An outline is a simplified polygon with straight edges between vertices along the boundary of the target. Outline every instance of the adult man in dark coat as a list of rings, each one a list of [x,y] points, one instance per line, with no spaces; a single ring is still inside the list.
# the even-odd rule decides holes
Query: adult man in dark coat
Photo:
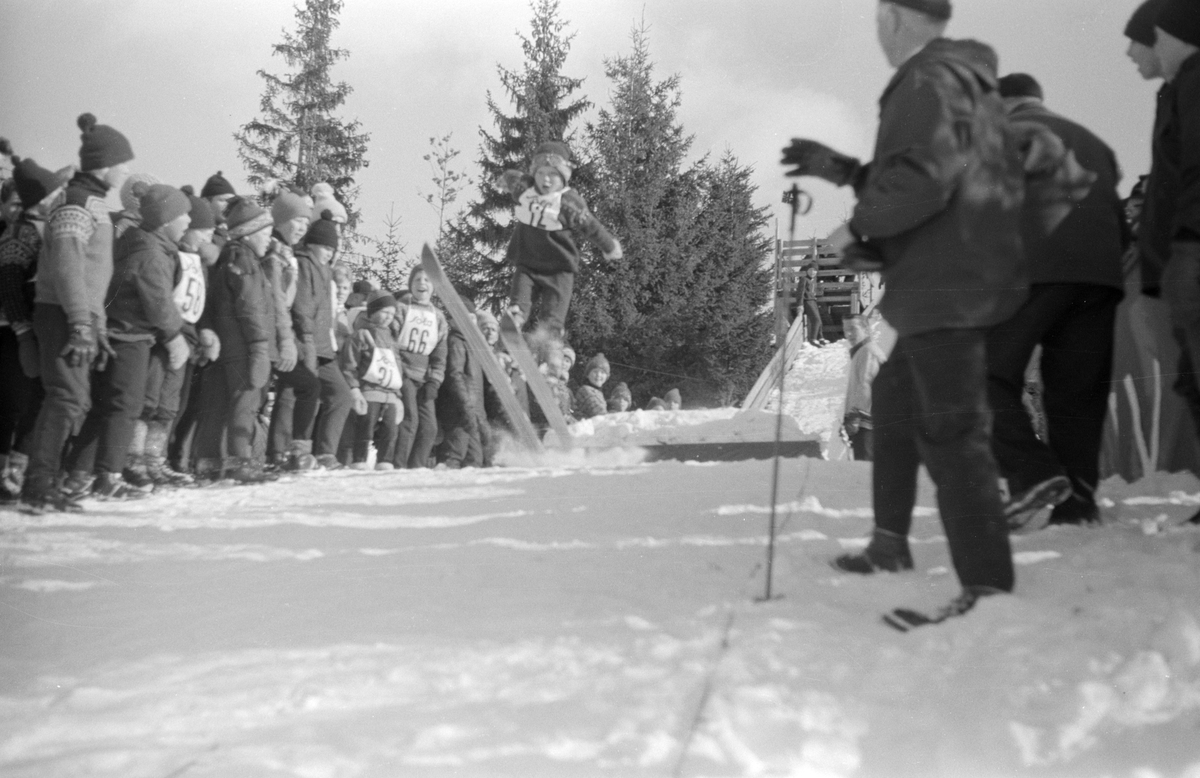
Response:
[[[817,175],[837,183],[854,183],[858,200],[851,221],[831,238],[839,250],[865,240],[880,263],[887,291],[878,308],[898,333],[896,346],[874,381],[875,452],[873,484],[876,529],[865,552],[837,559],[836,565],[853,572],[912,568],[907,542],[916,494],[918,466],[924,462],[938,490],[937,497],[953,563],[964,591],[945,609],[945,616],[965,612],[981,595],[1012,591],[1014,574],[995,461],[991,452],[986,387],[986,329],[1010,317],[1026,299],[1027,283],[1020,242],[1020,217],[1024,188],[1021,158],[1009,134],[996,80],[996,55],[984,44],[941,38],[951,12],[949,0],[880,0],[877,13],[878,40],[895,73],[880,99],[880,124],[873,161],[866,166],[811,141],[795,141],[785,152],[784,163],[797,165],[796,175]]]
[[[1042,89],[1033,77],[1018,72],[1000,79],[1000,92],[1014,121],[1035,122],[1051,130],[1084,168],[1098,176],[1089,193],[1049,236],[1027,218],[1021,232],[1031,280],[1030,297],[1014,316],[991,330],[988,336],[988,397],[994,413],[992,449],[1014,499],[1009,508],[1009,526],[1020,527],[1045,505],[1055,505],[1051,523],[1088,523],[1099,519],[1094,495],[1099,479],[1099,454],[1109,394],[1116,308],[1123,295],[1122,253],[1130,240],[1117,187],[1120,172],[1113,152],[1102,140],[1081,125],[1051,112],[1042,104]],[[1039,441],[1022,400],[1026,368],[1036,347],[1042,345],[1041,363],[1048,441]]]

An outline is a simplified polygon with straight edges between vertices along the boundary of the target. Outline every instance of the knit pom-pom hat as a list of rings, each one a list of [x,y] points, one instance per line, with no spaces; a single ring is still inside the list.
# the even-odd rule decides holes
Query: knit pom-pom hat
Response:
[[[339,238],[336,226],[332,220],[331,215],[327,209],[319,220],[312,223],[303,239],[303,243],[310,245],[317,245],[324,246],[336,251],[339,245]]]
[[[185,214],[189,213],[191,204],[187,196],[180,190],[168,185],[159,183],[149,184],[139,182],[135,187],[135,192],[140,192],[139,199],[142,229],[151,232]]]
[[[81,131],[81,145],[79,153],[82,171],[86,172],[115,166],[132,160],[134,156],[130,143],[123,134],[109,126],[98,124],[95,116],[89,112],[78,116],[77,125]]]
[[[203,198],[210,198],[222,195],[236,195],[236,192],[228,180],[223,177],[222,171],[218,171],[217,173],[209,177],[202,188],[200,195]]]
[[[140,213],[140,198],[151,185],[163,183],[158,177],[152,174],[143,172],[137,172],[129,175],[120,188],[119,195],[123,210],[136,219]]]
[[[382,309],[388,307],[397,308],[397,301],[393,295],[385,291],[379,291],[374,293],[368,298],[367,305],[367,314],[370,316]]]
[[[23,210],[32,208],[61,187],[61,183],[55,173],[38,165],[33,159],[23,159],[13,156],[13,181],[16,192],[20,198]]]
[[[1194,0],[1166,0],[1158,12],[1154,25],[1183,42],[1195,46],[1200,46],[1200,5]]]
[[[537,170],[544,167],[550,167],[556,170],[562,177],[565,184],[569,183],[573,169],[570,160],[570,151],[566,144],[560,141],[550,141],[541,144],[534,153],[529,169],[531,175],[536,174]]]
[[[632,395],[630,390],[625,382],[619,382],[614,388],[611,393],[611,398],[623,398],[631,403],[632,403]]]
[[[325,182],[321,182],[313,185],[310,191],[313,202],[310,218],[314,222],[322,217],[325,210],[330,213],[330,220],[336,223],[345,224],[348,220],[348,213],[344,205],[336,199],[335,192],[331,184]]]
[[[233,239],[244,237],[272,226],[273,222],[269,213],[252,201],[246,198],[237,198],[230,203],[226,215],[229,237]]]
[[[1145,0],[1133,13],[1128,21],[1124,31],[1125,36],[1136,42],[1148,47],[1153,47],[1156,40],[1155,25],[1155,20],[1161,8],[1165,4],[1165,0]]]
[[[590,373],[596,369],[602,369],[607,373],[611,374],[611,370],[609,362],[603,353],[599,352],[588,361],[585,367],[585,375]]]
[[[275,199],[271,207],[271,214],[276,226],[280,226],[295,218],[309,218],[312,206],[308,196],[285,188]]]

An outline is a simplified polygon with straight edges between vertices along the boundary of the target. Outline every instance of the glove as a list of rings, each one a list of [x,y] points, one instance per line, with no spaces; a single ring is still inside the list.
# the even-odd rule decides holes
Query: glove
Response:
[[[279,361],[276,367],[281,373],[289,373],[295,368],[298,358],[298,352],[294,338],[288,337],[282,341],[279,347],[280,356]]]
[[[59,354],[69,366],[75,368],[90,364],[96,358],[97,350],[97,343],[96,332],[91,324],[72,324],[67,344]]]
[[[318,368],[318,361],[314,338],[311,334],[302,336],[300,344],[298,346],[300,356],[300,360],[311,372],[316,373]]]
[[[165,347],[168,353],[168,362],[171,370],[178,370],[186,363],[190,355],[190,349],[186,340],[182,334],[178,334],[173,338],[165,343]]]
[[[253,390],[265,388],[270,377],[271,367],[268,344],[266,341],[258,341],[250,344],[246,383],[243,387],[244,390]]]
[[[860,421],[857,417],[851,416],[845,416],[843,423],[843,428],[847,437],[851,437],[857,433],[860,427]]]
[[[212,243],[207,243],[200,246],[198,253],[202,261],[203,265],[207,268],[212,267],[218,259],[220,254],[220,248]]]
[[[612,250],[603,252],[602,256],[607,261],[615,261],[623,258],[623,251],[620,242],[614,238],[613,242],[614,246]]]
[[[220,340],[216,333],[210,329],[203,329],[199,331],[200,351],[200,364],[217,361],[219,357],[221,346]]]
[[[787,176],[812,176],[824,179],[838,186],[842,186],[852,183],[862,168],[861,162],[857,159],[840,153],[816,141],[793,138],[790,145],[784,148],[781,163],[786,166],[795,166],[793,170],[787,172]]]
[[[100,371],[105,371],[110,359],[116,358],[117,354],[111,345],[106,330],[97,330],[98,353],[95,364],[95,370]]]
[[[40,377],[40,356],[35,333],[31,327],[18,333],[18,356],[22,371],[28,378],[34,379]]]
[[[841,265],[856,272],[880,272],[884,266],[883,256],[879,250],[874,244],[859,240],[850,244],[843,250],[841,258]]]
[[[368,410],[368,403],[360,389],[356,387],[351,389],[351,393],[353,401],[353,410],[358,415],[365,415]]]

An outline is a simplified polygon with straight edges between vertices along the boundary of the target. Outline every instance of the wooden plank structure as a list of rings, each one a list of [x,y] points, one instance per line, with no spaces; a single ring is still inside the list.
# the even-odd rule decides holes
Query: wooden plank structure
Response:
[[[818,266],[815,296],[817,304],[822,309],[823,327],[826,339],[833,340],[843,335],[842,319],[846,316],[859,314],[872,303],[869,290],[873,288],[865,275],[848,270],[840,266],[840,259],[828,242],[814,238],[794,241],[776,240],[776,258],[780,272],[780,287],[777,291],[777,312],[784,314],[790,324],[793,311],[798,309],[801,303],[796,294],[805,266],[815,259]]]

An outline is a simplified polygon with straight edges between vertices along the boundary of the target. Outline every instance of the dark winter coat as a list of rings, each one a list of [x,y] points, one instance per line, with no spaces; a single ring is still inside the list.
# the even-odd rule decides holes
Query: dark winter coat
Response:
[[[592,214],[583,198],[575,191],[569,188],[547,195],[541,195],[533,185],[533,178],[515,171],[507,171],[503,180],[515,203],[513,215],[514,231],[507,249],[506,258],[512,265],[542,274],[551,274],[564,272],[576,273],[579,269],[580,251],[573,238],[576,232],[591,240],[607,254],[616,247],[616,239]]]
[[[337,345],[334,330],[332,290],[332,266],[320,262],[309,253],[303,245],[294,251],[298,266],[295,297],[291,313],[295,336],[301,340],[310,335],[315,343],[317,359],[328,361],[336,357]]]
[[[439,418],[444,416],[446,425],[470,425],[470,421],[477,418],[483,407],[484,377],[481,367],[470,352],[465,336],[456,322],[451,320],[449,324],[445,379],[438,396]]]
[[[1174,94],[1167,126],[1164,130],[1168,164],[1178,168],[1179,191],[1169,221],[1164,220],[1163,224],[1169,224],[1169,237],[1171,241],[1200,242],[1200,53],[1195,53],[1182,64],[1173,82]]]
[[[1098,137],[1084,127],[1050,111],[1037,99],[1022,101],[1010,109],[1009,116],[1015,121],[1035,122],[1051,130],[1074,155],[1080,165],[1097,176],[1087,196],[1073,207],[1069,214],[1050,235],[1045,235],[1039,225],[1026,223],[1022,236],[1031,283],[1086,283],[1113,287],[1123,291],[1124,283],[1122,256],[1129,239],[1122,202],[1117,190],[1121,172],[1112,150]]]
[[[1180,185],[1177,154],[1167,154],[1168,143],[1172,132],[1169,128],[1175,94],[1173,84],[1168,81],[1158,90],[1151,148],[1152,152],[1151,167],[1138,229],[1138,254],[1140,262],[1142,290],[1148,295],[1159,296],[1161,276],[1170,252],[1171,232],[1171,216],[1178,198]]]
[[[868,168],[850,224],[852,231],[878,246],[884,261],[883,277],[887,291],[878,307],[901,337],[941,329],[986,327],[1007,319],[1026,299],[1028,281],[1020,243],[1020,214],[1024,190],[1021,157],[1009,136],[996,78],[996,53],[977,42],[935,39],[899,67],[880,98],[880,123],[874,157]]]
[[[36,283],[36,302],[61,306],[71,325],[92,324],[103,327],[105,320],[104,301],[112,275],[113,227],[105,201],[108,186],[91,174],[80,172],[74,176],[48,217]]]
[[[150,340],[165,344],[179,334],[183,326],[183,320],[174,301],[174,278],[176,246],[160,234],[146,231],[137,226],[124,231],[113,250],[113,274],[105,300],[108,332],[113,339],[131,341]]]
[[[585,419],[607,414],[607,402],[601,389],[585,382],[575,393],[575,411],[579,419]]]
[[[219,362],[228,362],[243,359],[249,355],[251,343],[268,343],[268,353],[273,362],[278,358],[276,343],[276,320],[273,296],[262,264],[253,251],[239,239],[226,243],[216,264],[210,272],[209,299],[206,308],[206,322],[211,324],[221,343]]]
[[[37,270],[37,259],[42,247],[42,231],[44,224],[31,218],[27,213],[22,213],[5,231],[0,240],[0,316],[11,325],[31,324],[34,288],[33,283]]]

